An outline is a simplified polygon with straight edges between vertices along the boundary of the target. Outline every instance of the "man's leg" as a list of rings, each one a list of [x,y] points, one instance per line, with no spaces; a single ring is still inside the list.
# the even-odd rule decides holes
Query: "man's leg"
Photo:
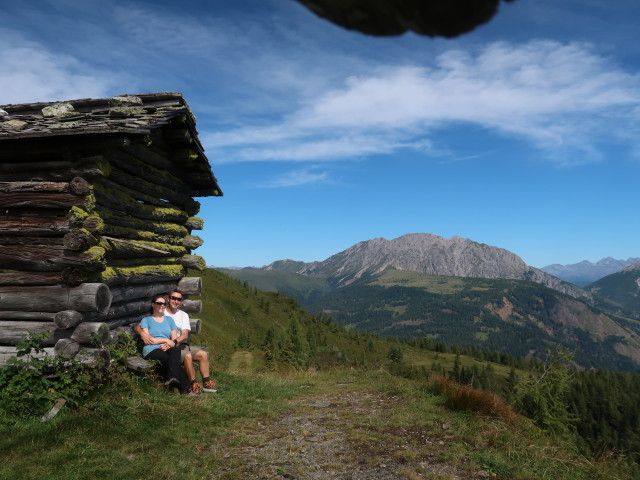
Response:
[[[193,363],[193,355],[186,349],[182,352],[187,352],[182,355],[183,368],[187,377],[190,382],[195,380],[195,371]]]
[[[214,393],[222,391],[218,389],[216,381],[209,377],[210,373],[209,358],[208,352],[205,348],[200,348],[195,354],[194,358],[199,364],[199,370],[202,377],[203,385],[203,392]],[[199,348],[198,346],[193,348]]]
[[[195,355],[195,360],[199,362],[199,370],[203,380],[209,377],[209,358],[207,350],[201,349]]]
[[[195,369],[193,363],[193,356],[191,352],[189,346],[183,345],[181,348],[181,359],[183,363],[183,368],[189,383],[189,390],[193,393],[197,395],[202,394],[202,386],[197,382],[195,373]]]

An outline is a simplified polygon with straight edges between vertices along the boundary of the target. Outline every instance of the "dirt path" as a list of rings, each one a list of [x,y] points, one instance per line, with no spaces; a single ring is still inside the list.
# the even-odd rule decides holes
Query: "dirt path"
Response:
[[[389,395],[351,390],[347,384],[343,390],[335,393],[299,397],[292,401],[292,411],[277,418],[259,419],[239,427],[222,438],[211,448],[217,451],[221,468],[215,478],[222,479],[349,479],[353,480],[376,479],[479,479],[491,477],[486,472],[478,472],[470,476],[457,466],[437,461],[436,456],[446,442],[447,432],[440,427],[416,427],[411,429],[384,427],[380,420],[400,399]]]

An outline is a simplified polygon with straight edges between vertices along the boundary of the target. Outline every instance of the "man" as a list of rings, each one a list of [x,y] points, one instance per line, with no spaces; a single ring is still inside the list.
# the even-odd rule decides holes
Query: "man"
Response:
[[[179,290],[174,290],[169,293],[168,304],[166,310],[166,315],[172,317],[177,327],[178,335],[176,341],[181,351],[181,361],[183,362],[184,370],[191,384],[191,392],[195,394],[199,394],[203,392],[212,393],[220,392],[217,388],[215,380],[210,378],[208,351],[203,347],[190,345],[190,321],[187,313],[178,308],[182,305],[183,295]],[[150,340],[150,336],[143,331],[138,325],[134,328],[146,345]],[[196,379],[194,361],[199,362],[199,370],[203,382],[201,386]]]

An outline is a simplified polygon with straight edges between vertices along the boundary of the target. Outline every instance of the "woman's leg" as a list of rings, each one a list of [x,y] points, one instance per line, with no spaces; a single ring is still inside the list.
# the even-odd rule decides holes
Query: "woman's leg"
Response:
[[[165,380],[166,380],[174,376],[171,373],[169,369],[169,356],[167,352],[163,351],[159,348],[153,350],[143,358],[149,360],[156,361],[160,363],[165,371]]]
[[[186,393],[190,391],[190,383],[184,371],[181,367],[181,350],[177,347],[173,347],[164,352],[168,354],[168,367],[169,376],[177,379],[180,384],[180,388],[183,393]]]

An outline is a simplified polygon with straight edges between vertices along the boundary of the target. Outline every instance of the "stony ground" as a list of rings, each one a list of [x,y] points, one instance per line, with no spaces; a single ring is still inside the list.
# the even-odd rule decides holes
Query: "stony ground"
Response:
[[[399,399],[389,394],[353,391],[346,386],[345,390],[329,394],[301,396],[292,401],[292,411],[278,417],[255,420],[230,432],[210,447],[217,455],[221,468],[213,478],[222,479],[345,479],[359,480],[374,479],[477,479],[492,478],[492,474],[481,471],[469,473],[459,464],[438,460],[438,455],[450,437],[447,424],[406,428],[385,426],[380,421]]]

